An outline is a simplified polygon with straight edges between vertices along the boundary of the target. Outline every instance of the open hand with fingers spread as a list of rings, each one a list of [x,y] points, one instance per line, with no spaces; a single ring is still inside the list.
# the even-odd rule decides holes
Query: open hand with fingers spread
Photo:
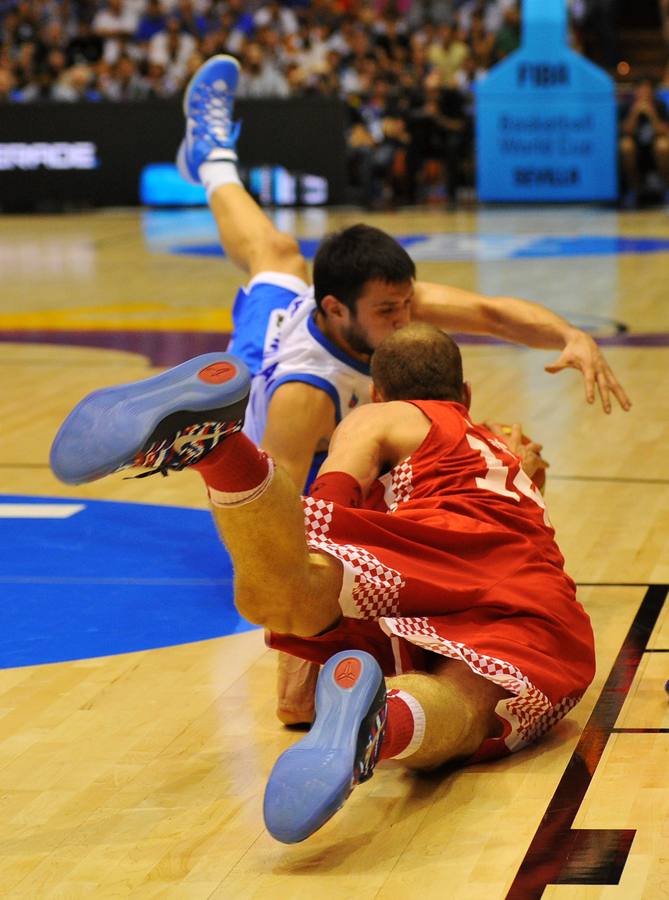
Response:
[[[598,345],[590,335],[578,329],[573,329],[559,358],[552,364],[545,366],[545,371],[553,374],[568,368],[577,368],[584,376],[586,399],[591,405],[595,399],[596,389],[599,393],[603,409],[607,414],[611,412],[611,393],[615,397],[623,410],[628,411],[631,407],[631,401],[613,373]]]

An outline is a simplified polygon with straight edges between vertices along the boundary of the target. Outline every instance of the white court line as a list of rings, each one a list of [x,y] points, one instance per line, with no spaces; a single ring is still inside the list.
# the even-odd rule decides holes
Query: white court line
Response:
[[[10,503],[0,503],[0,519],[4,518],[55,519],[65,519],[74,516],[85,508],[85,504],[32,504]]]

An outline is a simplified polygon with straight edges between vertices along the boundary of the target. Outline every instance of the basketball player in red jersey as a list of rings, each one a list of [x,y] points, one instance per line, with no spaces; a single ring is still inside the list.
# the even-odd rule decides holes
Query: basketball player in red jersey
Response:
[[[84,399],[63,424],[52,449],[52,468],[62,480],[77,484],[129,465],[151,465],[162,471],[194,465],[206,483],[214,518],[235,566],[235,602],[242,616],[269,629],[271,646],[323,665],[317,684],[315,722],[308,735],[278,758],[265,795],[265,820],[272,835],[285,842],[301,841],[319,827],[341,806],[355,784],[369,778],[378,759],[394,757],[413,769],[430,769],[448,762],[490,759],[518,750],[547,731],[578,702],[595,674],[593,638],[588,617],[577,601],[540,496],[506,443],[469,419],[469,388],[463,381],[459,350],[450,338],[432,326],[416,323],[393,333],[381,343],[372,360],[375,402],[352,412],[336,429],[327,459],[308,497],[301,499],[289,475],[240,432],[249,381],[244,365],[231,356],[198,358],[144,382],[99,391]]]

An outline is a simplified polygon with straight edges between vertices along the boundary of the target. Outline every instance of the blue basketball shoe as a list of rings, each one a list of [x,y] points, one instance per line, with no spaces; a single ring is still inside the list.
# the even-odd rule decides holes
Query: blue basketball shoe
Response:
[[[232,120],[234,99],[239,75],[240,64],[233,56],[217,55],[207,60],[191,78],[184,95],[183,108],[186,119],[186,134],[177,154],[177,166],[182,177],[193,183],[200,184],[199,167],[203,162],[219,160],[237,161],[235,147],[239,134],[241,123]]]
[[[211,353],[199,356],[158,375],[141,381],[102,389],[89,394],[71,412],[60,427],[51,448],[50,463],[55,476],[67,484],[78,484],[98,479],[116,471],[130,467],[140,467],[164,474],[169,470],[179,470],[198,461],[228,435],[241,430],[251,382],[249,370],[244,363],[228,353]]]
[[[264,818],[267,829],[276,839],[285,843],[296,843],[305,839],[327,822],[344,803],[354,787],[372,776],[382,742],[387,712],[385,682],[379,665],[369,653],[354,650],[340,652],[331,657],[321,670],[316,687],[316,716],[310,732],[278,758],[269,777],[264,796]]]

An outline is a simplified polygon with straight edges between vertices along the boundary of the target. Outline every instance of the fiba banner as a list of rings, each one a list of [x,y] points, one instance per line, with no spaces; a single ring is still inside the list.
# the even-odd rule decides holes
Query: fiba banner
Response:
[[[614,84],[606,73],[568,47],[566,32],[567,0],[523,0],[523,42],[521,48],[497,65],[476,88],[477,183],[479,198],[485,201],[520,202],[610,201],[617,197],[617,129]]]
[[[128,103],[59,103],[11,104],[2,106],[0,136],[0,212],[46,211],[97,206],[128,206],[140,203],[140,180],[145,169],[155,164],[171,164],[183,135],[184,123],[180,101],[155,101]],[[341,103],[323,98],[301,98],[281,100],[239,100],[235,112],[244,121],[238,147],[240,158],[249,171],[270,171],[282,190],[259,192],[264,200],[293,200],[297,203],[344,203],[346,186],[345,153],[345,109]],[[292,194],[285,188],[292,177],[295,185]],[[255,176],[261,188],[265,184],[262,176]],[[276,172],[286,172],[280,179]]]

